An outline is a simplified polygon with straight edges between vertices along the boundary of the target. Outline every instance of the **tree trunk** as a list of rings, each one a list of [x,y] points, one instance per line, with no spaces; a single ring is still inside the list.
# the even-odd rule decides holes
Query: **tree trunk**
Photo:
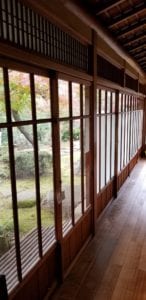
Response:
[[[31,144],[33,145],[33,138],[32,137],[26,129],[26,126],[20,126],[19,124],[18,128],[20,131]],[[19,115],[19,113],[13,110],[12,111],[13,117],[16,122],[18,122],[22,121]]]

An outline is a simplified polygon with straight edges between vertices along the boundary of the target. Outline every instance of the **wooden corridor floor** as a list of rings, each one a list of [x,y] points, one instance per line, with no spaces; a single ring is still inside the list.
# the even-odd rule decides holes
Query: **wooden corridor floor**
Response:
[[[117,199],[113,200],[111,204],[106,210],[96,225],[97,227],[96,235],[83,252],[60,288],[52,298],[54,300],[69,300],[73,299],[82,300],[136,300],[146,300],[146,160],[140,160],[120,190]]]

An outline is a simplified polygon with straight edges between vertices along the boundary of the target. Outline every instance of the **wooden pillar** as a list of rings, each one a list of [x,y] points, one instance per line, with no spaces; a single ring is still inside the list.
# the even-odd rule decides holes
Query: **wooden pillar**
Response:
[[[96,100],[97,80],[97,49],[96,51],[97,43],[97,36],[94,30],[92,32],[92,41],[91,54],[91,72],[93,76],[93,81],[91,85],[90,102],[91,115],[90,128],[90,135],[91,155],[91,167],[90,188],[91,193],[90,194],[91,198],[92,214],[92,230],[93,236],[95,233],[96,211],[97,203],[96,205],[97,190],[96,185],[97,187],[97,162],[96,153],[97,133],[97,128],[96,107]]]
[[[59,283],[62,283],[63,279],[63,265],[62,244],[62,213],[61,192],[61,184],[60,163],[60,158],[59,127],[59,120],[58,89],[58,77],[56,72],[52,72],[50,79],[51,83],[50,85],[51,89],[51,94],[52,116],[52,130],[53,152],[53,156],[54,184],[54,192],[55,214],[55,223],[56,235],[57,245],[56,249],[57,269],[57,275]]]
[[[115,164],[114,168],[115,172],[114,181],[114,193],[113,193],[115,198],[117,197],[118,189],[118,137],[119,139],[118,135],[119,119],[119,92],[120,91],[116,90],[116,98],[115,115]]]

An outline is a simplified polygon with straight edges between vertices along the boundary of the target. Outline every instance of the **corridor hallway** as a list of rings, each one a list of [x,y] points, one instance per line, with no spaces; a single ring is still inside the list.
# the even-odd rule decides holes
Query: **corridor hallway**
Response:
[[[54,300],[68,300],[75,299],[90,300],[94,299],[101,300],[146,300],[146,160],[140,160],[120,190],[117,199],[113,200],[97,222],[96,229],[96,235],[83,252],[71,271],[58,291],[52,298]]]

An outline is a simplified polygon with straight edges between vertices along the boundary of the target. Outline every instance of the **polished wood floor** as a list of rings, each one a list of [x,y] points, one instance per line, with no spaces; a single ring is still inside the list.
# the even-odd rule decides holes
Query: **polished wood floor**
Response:
[[[69,300],[73,299],[84,300],[120,300],[146,300],[146,160],[141,160],[136,166],[129,177],[124,184],[119,192],[117,199],[111,203],[97,223],[97,232],[95,237],[86,248],[74,266],[70,273],[57,293],[53,296],[53,300]]]

